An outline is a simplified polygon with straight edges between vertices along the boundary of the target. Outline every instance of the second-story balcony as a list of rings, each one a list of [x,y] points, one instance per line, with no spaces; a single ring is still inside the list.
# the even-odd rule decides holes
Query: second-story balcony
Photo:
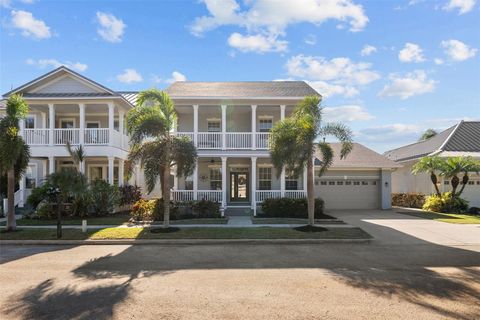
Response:
[[[177,132],[176,135],[186,137],[193,141],[197,149],[214,150],[269,150],[269,137],[270,133],[266,132],[258,132],[254,133],[250,132],[228,132],[224,133],[220,132],[199,132],[195,134],[194,132]]]

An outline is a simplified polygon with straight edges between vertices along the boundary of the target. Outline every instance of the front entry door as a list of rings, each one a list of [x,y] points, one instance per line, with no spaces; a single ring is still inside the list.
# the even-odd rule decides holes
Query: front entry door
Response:
[[[249,190],[248,173],[244,172],[231,172],[230,175],[230,201],[248,201],[249,195]]]

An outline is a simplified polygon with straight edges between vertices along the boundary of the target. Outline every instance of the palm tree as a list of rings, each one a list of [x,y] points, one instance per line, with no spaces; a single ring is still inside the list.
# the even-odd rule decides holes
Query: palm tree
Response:
[[[434,129],[429,128],[431,129],[427,129],[421,136],[418,141],[423,141],[431,138],[438,134],[437,133]]]
[[[127,115],[127,129],[130,135],[131,150],[129,154],[129,163],[132,165],[138,162],[143,167],[147,188],[149,193],[153,190],[159,178],[163,197],[164,213],[164,227],[169,228],[170,212],[170,176],[171,168],[175,165],[178,176],[187,176],[192,174],[196,164],[197,152],[193,143],[186,137],[176,137],[171,133],[177,118],[174,104],[167,93],[155,89],[151,89],[139,93],[137,107],[129,111]]]
[[[445,160],[441,174],[447,179],[451,179],[452,193],[452,198],[460,196],[463,192],[469,180],[469,172],[480,172],[480,161],[475,160],[471,157],[450,157]],[[462,182],[463,185],[458,193],[456,193],[457,188],[460,183],[460,178],[457,176],[461,174],[463,173]]]
[[[315,142],[318,136],[332,135],[342,142],[341,154],[341,158],[345,157],[349,154],[353,147],[351,130],[343,124],[335,123],[327,123],[322,125],[322,112],[320,107],[321,97],[317,96],[306,96],[295,108],[291,117],[279,122],[272,128],[270,138],[270,152],[273,164],[279,176],[283,168],[293,172],[297,176],[307,167],[307,191],[308,213],[308,225],[313,226],[315,222],[314,211],[314,186],[313,181],[314,167],[313,158],[317,148],[322,155],[322,162],[319,174],[320,177],[332,164],[334,153],[330,145],[325,142]]]
[[[438,182],[437,172],[442,171],[445,163],[443,159],[437,156],[428,156],[421,158],[413,167],[411,172],[415,175],[425,172],[430,173],[430,177],[431,181],[434,186],[437,196],[442,196],[437,184]]]
[[[71,144],[67,141],[66,147],[68,152],[70,155],[74,163],[77,167],[80,173],[84,171],[85,160],[86,156],[85,150],[81,144],[77,148],[73,149],[72,148]]]
[[[7,186],[8,210],[6,231],[12,231],[16,229],[14,201],[14,194],[15,182],[21,175],[25,173],[30,157],[30,150],[28,146],[20,135],[20,129],[19,122],[25,118],[29,111],[29,107],[21,95],[13,94],[8,99],[6,105],[6,116],[0,119],[0,174],[7,174]]]

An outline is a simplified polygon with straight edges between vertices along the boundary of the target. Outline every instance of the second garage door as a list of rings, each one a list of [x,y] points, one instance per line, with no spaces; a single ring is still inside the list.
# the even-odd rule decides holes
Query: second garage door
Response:
[[[325,200],[325,205],[326,209],[376,209],[380,207],[379,192],[379,180],[345,180],[341,179],[335,180],[325,180],[316,181],[315,190],[315,195]]]

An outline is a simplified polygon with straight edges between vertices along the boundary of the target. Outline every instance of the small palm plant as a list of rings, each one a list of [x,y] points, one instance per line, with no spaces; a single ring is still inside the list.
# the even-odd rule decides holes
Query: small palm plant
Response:
[[[17,94],[13,94],[8,99],[6,105],[6,116],[0,119],[0,174],[7,174],[7,195],[8,201],[7,206],[8,210],[6,230],[11,231],[16,229],[14,201],[14,193],[15,183],[26,170],[30,157],[30,149],[21,136],[19,122],[27,116],[29,108],[22,96]]]
[[[169,228],[170,210],[170,174],[172,167],[176,167],[177,176],[187,176],[192,174],[196,164],[197,152],[193,143],[187,137],[179,138],[171,133],[177,118],[174,104],[167,93],[154,89],[139,93],[136,107],[127,113],[127,129],[130,135],[131,149],[128,162],[131,166],[138,162],[144,169],[145,180],[149,194],[154,188],[160,178],[164,208],[164,219],[163,224],[165,228]]]
[[[413,166],[412,171],[413,174],[416,175],[423,172],[430,173],[430,179],[435,189],[437,196],[442,196],[438,186],[438,178],[437,173],[442,171],[445,163],[443,159],[437,156],[428,156],[422,158]]]
[[[284,167],[295,175],[299,175],[303,171],[306,165],[307,174],[308,225],[313,226],[315,222],[314,211],[314,185],[313,181],[314,169],[314,165],[313,158],[317,148],[321,154],[323,159],[320,167],[319,176],[323,175],[331,165],[333,161],[334,152],[329,144],[325,142],[316,142],[317,136],[322,136],[331,135],[337,138],[342,144],[340,157],[343,158],[349,154],[353,147],[351,130],[343,124],[335,123],[328,123],[322,124],[322,112],[320,106],[321,98],[318,96],[307,96],[296,106],[291,117],[279,122],[272,128],[270,138],[270,151],[273,164],[277,171],[278,176]]]
[[[82,145],[80,145],[76,148],[72,148],[71,143],[67,141],[66,147],[68,152],[74,163],[77,167],[80,172],[84,172],[84,168],[86,156],[85,150]]]
[[[480,170],[480,161],[475,160],[471,157],[453,157],[445,159],[441,174],[444,177],[451,180],[452,192],[452,197],[460,197],[469,181],[469,172],[475,172],[478,174]],[[456,192],[458,187],[460,183],[460,179],[457,175],[463,174],[462,181],[462,186],[458,193]]]

